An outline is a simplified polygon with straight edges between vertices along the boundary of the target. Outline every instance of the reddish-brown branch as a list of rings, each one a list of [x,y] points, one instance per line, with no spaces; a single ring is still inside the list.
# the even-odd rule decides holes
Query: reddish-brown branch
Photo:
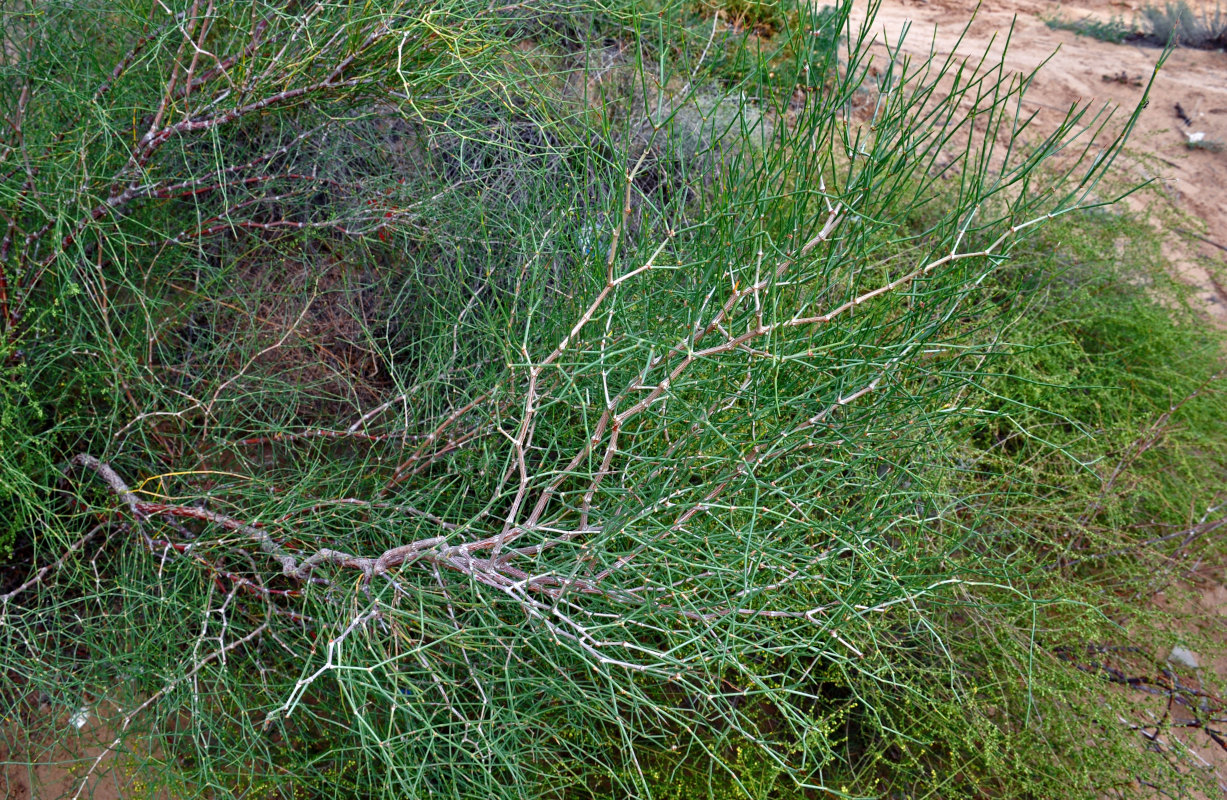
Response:
[[[396,511],[425,519],[447,530],[455,530],[459,528],[457,524],[448,522],[428,512],[403,504],[384,503],[368,501],[355,498],[340,498],[321,501],[306,508],[291,512],[278,519],[277,523],[282,523],[296,516],[314,513],[325,507],[340,505],[351,505],[361,507]]]
[[[306,431],[284,432],[238,440],[236,444],[246,446],[262,446],[304,439],[322,439],[345,440],[352,439],[371,442],[400,441],[406,442],[425,440],[429,434],[411,434],[400,432],[381,434],[372,434],[356,431],[340,431],[321,429],[311,429]]]
[[[318,183],[351,190],[355,192],[362,190],[360,186],[351,187],[334,180],[301,173],[280,173],[259,175],[228,181],[203,183],[202,179],[146,189],[133,198],[149,197],[160,199],[177,199],[201,195],[244,186],[251,186],[280,180]]]
[[[11,315],[10,311],[8,289],[7,272],[5,266],[5,254],[8,249],[7,245],[11,244],[10,234],[14,232],[14,228],[10,228],[0,246],[0,325],[5,333],[4,344],[11,343],[12,327],[16,321]]]
[[[380,496],[387,496],[393,488],[413,474],[411,470],[424,460],[429,461],[426,452],[432,443],[438,440],[447,429],[462,417],[472,411],[489,398],[488,392],[483,394],[449,414],[436,428],[426,435],[421,446],[395,469],[393,475],[381,492]]]

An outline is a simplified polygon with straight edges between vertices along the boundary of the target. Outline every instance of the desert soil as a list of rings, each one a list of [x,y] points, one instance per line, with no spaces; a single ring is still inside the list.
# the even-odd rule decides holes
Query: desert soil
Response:
[[[879,41],[895,43],[906,30],[902,53],[922,57],[932,48],[938,53],[978,57],[988,50],[999,58],[1008,36],[1005,63],[1009,70],[1024,74],[1044,65],[1025,96],[1023,111],[1036,113],[1035,123],[1041,133],[1057,126],[1073,103],[1090,103],[1094,109],[1109,104],[1117,107],[1116,120],[1122,123],[1137,104],[1161,54],[1160,48],[1138,44],[1113,44],[1051,28],[1044,21],[1056,17],[1070,21],[1091,18],[1106,22],[1116,17],[1129,21],[1143,4],[1137,0],[1074,0],[1060,4],[1043,0],[989,0],[978,7],[976,0],[884,0],[873,26]],[[1180,278],[1197,289],[1196,301],[1212,324],[1227,328],[1227,153],[1188,147],[1190,137],[1201,133],[1203,142],[1221,142],[1227,149],[1227,53],[1177,48],[1157,75],[1148,107],[1144,109],[1129,141],[1127,157],[1118,163],[1118,178],[1154,182],[1159,191],[1143,193],[1127,201],[1135,207],[1151,203],[1165,204],[1188,218],[1168,232],[1169,254]],[[1180,119],[1177,104],[1190,122]],[[857,4],[862,19],[866,6]]]
[[[87,705],[77,709],[55,709],[34,699],[17,720],[0,720],[0,797],[9,800],[58,800],[62,798],[88,798],[92,800],[171,800],[168,789],[148,783],[148,765],[159,760],[140,750],[140,737],[128,737],[118,752],[110,748],[116,739],[115,730],[106,720],[123,716],[123,712],[110,703]]]

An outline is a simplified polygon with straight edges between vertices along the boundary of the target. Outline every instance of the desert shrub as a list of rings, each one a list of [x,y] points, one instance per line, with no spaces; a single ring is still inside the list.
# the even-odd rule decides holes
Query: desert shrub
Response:
[[[1166,2],[1162,5],[1146,5],[1141,9],[1140,14],[1152,38],[1161,44],[1173,43],[1182,46],[1203,49],[1219,49],[1227,47],[1227,15],[1217,2],[1212,10],[1208,4],[1203,6],[1200,13],[1193,10],[1185,0]]]
[[[1084,740],[1088,676],[1067,668],[1033,672],[1037,619],[1074,601],[1032,574],[1046,553],[1039,530],[1008,546],[999,500],[1036,489],[963,483],[997,454],[983,438],[1006,417],[992,369],[1006,360],[999,338],[1031,291],[1004,272],[1030,235],[1103,201],[1100,182],[1124,141],[1079,107],[1049,136],[1019,142],[1022,80],[995,69],[970,77],[951,61],[895,59],[871,71],[864,37],[847,31],[850,6],[790,8],[765,30],[715,43],[721,17],[700,40],[691,4],[499,6],[465,0],[309,7],[280,3],[105,8],[69,1],[5,9],[5,218],[3,331],[12,367],[3,391],[43,410],[0,432],[47,462],[3,461],[6,473],[36,476],[8,491],[31,509],[16,528],[33,569],[7,580],[0,603],[6,710],[114,708],[115,748],[134,736],[153,743],[148,771],[180,796],[474,797],[667,796],[665,785],[762,798],[920,782],[938,792],[938,767],[1019,795],[1048,793],[1078,772],[1092,796],[1137,753],[1110,743],[1116,761],[1069,761],[1060,750]],[[1094,158],[1063,160],[1071,142],[1100,134],[1106,144]],[[1026,744],[1032,719],[1046,721],[1047,746]],[[79,794],[100,762],[80,764]],[[570,27],[551,38],[555,11]]]

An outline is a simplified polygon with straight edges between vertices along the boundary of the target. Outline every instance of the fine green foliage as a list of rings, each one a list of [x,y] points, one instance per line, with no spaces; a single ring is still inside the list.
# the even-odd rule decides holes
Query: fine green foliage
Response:
[[[12,554],[13,543],[19,530],[23,530],[32,523],[37,506],[31,507],[31,500],[40,493],[31,483],[31,476],[45,472],[29,462],[36,452],[36,443],[30,435],[29,405],[26,385],[22,379],[24,370],[19,366],[15,366],[0,374],[0,442],[4,446],[0,451],[0,521],[0,561],[7,560]]]
[[[0,473],[23,565],[0,585],[4,717],[64,719],[82,706],[106,714],[118,748],[145,753],[146,782],[182,797],[522,797],[1102,796],[1109,787],[1180,783],[1184,773],[1140,747],[1099,698],[1103,677],[1069,663],[1077,647],[1115,636],[1111,588],[1138,580],[1115,559],[1206,498],[1194,474],[1220,462],[1142,443],[1173,392],[1197,448],[1218,445],[1204,383],[1214,348],[1173,319],[1174,298],[1128,283],[1155,271],[1149,260],[1107,272],[1099,244],[1128,225],[1107,213],[1110,169],[1134,121],[1078,106],[1047,136],[1031,131],[1020,100],[1030,80],[986,59],[973,70],[942,56],[869,62],[873,10],[858,30],[846,2],[819,10],[806,4],[568,3],[492,5],[481,0],[347,4],[105,4],[66,0],[5,8],[0,209],[4,213]],[[720,28],[734,15],[769,14],[771,29]],[[80,764],[72,791],[84,796],[103,759]],[[1128,470],[1102,467],[1123,449]]]
[[[987,603],[930,610],[929,623],[944,626],[944,645],[959,656],[961,695],[941,680],[930,681],[929,703],[913,711],[911,732],[927,747],[912,751],[912,769],[962,770],[976,787],[993,786],[1002,796],[1091,796],[1128,790],[1131,778],[1191,792],[1207,778],[1175,748],[1159,758],[1144,756],[1130,737],[1119,738],[1120,720],[1140,720],[1133,697],[1107,689],[1107,673],[1091,667],[1111,651],[1134,652],[1128,675],[1163,669],[1163,657],[1181,640],[1205,653],[1221,652],[1222,642],[1195,634],[1200,621],[1192,609],[1177,619],[1146,602],[1150,595],[1185,579],[1187,563],[1222,563],[1224,552],[1212,533],[1221,525],[1227,439],[1222,420],[1222,342],[1180,300],[1188,292],[1165,275],[1157,237],[1147,224],[1123,213],[1103,213],[1048,227],[1016,252],[1013,263],[995,275],[999,318],[987,324],[1010,353],[971,397],[987,414],[956,437],[948,488],[961,505],[951,516],[976,520],[976,539],[957,558],[973,562],[1003,552],[1037,606]],[[913,781],[890,768],[885,779],[894,788],[960,797],[967,786]],[[1093,740],[1096,756],[1080,755]]]
[[[1138,35],[1134,27],[1125,22],[1123,18],[1114,15],[1107,22],[1090,16],[1075,20],[1066,19],[1058,14],[1044,19],[1047,26],[1053,29],[1070,31],[1080,36],[1085,36],[1102,41],[1118,44]]]

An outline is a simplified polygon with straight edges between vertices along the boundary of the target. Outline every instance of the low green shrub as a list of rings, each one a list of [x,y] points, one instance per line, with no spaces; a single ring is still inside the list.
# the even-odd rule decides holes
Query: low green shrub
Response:
[[[1085,596],[1049,576],[1120,545],[1117,514],[1169,512],[1155,496],[1090,514],[1104,535],[1064,549],[1053,529],[1090,491],[1096,439],[1085,434],[1110,396],[1053,390],[1076,367],[1106,386],[1123,373],[1110,359],[1162,315],[1133,294],[1144,327],[1100,309],[1080,327],[1059,328],[1061,275],[1036,255],[1068,252],[1037,236],[1103,205],[1103,180],[1137,115],[1097,156],[1049,169],[1078,137],[1103,132],[1104,119],[1077,107],[1049,137],[1031,141],[1018,113],[1026,80],[932,61],[871,64],[844,2],[829,10],[790,5],[759,34],[698,35],[692,4],[500,6],[469,0],[308,7],[278,2],[148,7],[61,2],[4,8],[3,112],[9,117],[0,207],[14,234],[0,257],[7,286],[4,454],[7,495],[31,510],[14,525],[29,570],[7,574],[0,613],[4,717],[108,708],[116,737],[148,742],[150,779],[182,796],[389,797],[784,796],[911,794],[1092,797],[1150,756],[1119,738],[1090,760],[1069,755],[1106,721],[1092,701],[1100,677],[1068,667],[1059,654],[1107,629]],[[1103,419],[1136,425],[1171,374],[1139,377],[1144,396]],[[1127,354],[1126,364],[1189,347],[1175,338]],[[1086,480],[1046,505],[1063,465]],[[83,765],[72,792],[83,793],[100,761]],[[550,36],[555,12],[571,26]]]

